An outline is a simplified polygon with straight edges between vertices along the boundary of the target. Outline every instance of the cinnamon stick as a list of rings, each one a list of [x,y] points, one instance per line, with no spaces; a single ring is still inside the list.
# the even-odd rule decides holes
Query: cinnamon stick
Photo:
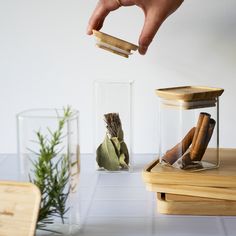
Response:
[[[196,127],[196,128],[193,139],[191,147],[191,151],[195,145],[197,138],[197,137],[199,133],[200,127],[201,127],[204,116],[206,113],[201,112],[199,115],[198,121]]]
[[[171,149],[167,151],[165,155],[162,158],[162,160],[172,165],[175,161],[181,157],[187,150],[191,144],[192,142],[195,131],[195,127],[193,127],[185,136],[182,140],[181,142],[180,142]]]
[[[183,166],[186,166],[191,164],[192,162],[190,155],[190,152],[188,152],[182,156],[182,162]]]
[[[201,160],[204,155],[208,145],[212,136],[216,122],[214,119],[210,119],[209,126],[207,133],[206,138],[204,142],[204,144],[199,154],[199,159],[201,156],[201,159],[199,161]]]
[[[198,122],[198,123],[200,126],[198,133],[195,135],[197,136],[194,144],[191,149],[190,154],[191,160],[194,161],[199,161],[201,160],[206,148],[206,139],[208,132],[210,121],[210,114],[206,113],[200,113],[199,120],[203,120]],[[203,115],[203,119],[202,117]]]

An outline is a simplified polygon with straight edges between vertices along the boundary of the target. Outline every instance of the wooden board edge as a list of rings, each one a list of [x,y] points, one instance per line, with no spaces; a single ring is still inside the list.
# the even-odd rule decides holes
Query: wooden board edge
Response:
[[[229,200],[218,199],[208,198],[193,196],[181,195],[177,194],[161,193],[158,192],[157,195],[157,199],[162,199],[168,202],[168,201],[181,202],[202,202],[200,201],[209,202],[216,202],[227,201]],[[235,202],[236,202],[236,201],[232,201]]]
[[[236,214],[236,202],[228,201],[217,202],[210,204],[207,202],[166,202],[165,200],[161,199],[157,199],[157,210],[160,214],[175,215],[190,215],[217,216],[235,216]]]
[[[154,160],[150,163],[145,166],[142,171],[142,177],[144,182],[147,182],[148,179],[151,178],[151,170],[159,161],[159,159],[156,159]]]
[[[211,179],[206,182],[206,177],[199,172],[197,173],[193,172],[181,171],[185,175],[179,175],[179,173],[175,172],[169,172],[168,175],[168,179],[164,177],[166,177],[166,173],[151,172],[152,168],[157,164],[159,160],[157,159],[156,159],[144,167],[142,171],[142,176],[144,183],[149,184],[170,184],[170,179],[174,180],[175,184],[177,185],[181,185],[185,184],[188,185],[206,187],[219,187],[219,178],[225,188],[236,188],[236,176],[232,177],[233,176],[224,176],[224,180],[220,177],[214,174],[215,175],[208,175]],[[220,148],[219,150],[220,154],[225,151],[236,151],[236,149],[234,148]],[[196,173],[197,175],[198,177],[195,184],[193,185],[191,179],[189,178],[194,177],[196,177]]]
[[[156,192],[160,192],[172,194],[182,195],[199,197],[217,199],[225,200],[236,201],[236,189],[234,188],[220,188],[204,187],[181,185],[178,186],[176,185],[153,184],[146,184],[146,189],[149,191]]]

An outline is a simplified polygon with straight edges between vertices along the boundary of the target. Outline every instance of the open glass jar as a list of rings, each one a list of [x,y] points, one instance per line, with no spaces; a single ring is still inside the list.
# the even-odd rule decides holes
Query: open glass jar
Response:
[[[96,162],[96,166],[98,170],[115,171],[126,171],[131,169],[132,165],[132,95],[133,81],[95,81],[94,86],[94,91],[95,121],[94,150]]]
[[[198,87],[187,86],[181,87],[160,89],[156,90],[159,97],[159,110],[160,126],[159,130],[160,134],[159,151],[159,160],[161,164],[184,170],[196,171],[215,168],[219,167],[219,96],[223,93],[223,89],[204,87]]]
[[[78,189],[79,172],[80,172],[78,128],[78,111],[68,108],[62,109],[33,109],[22,112],[17,115],[18,135],[18,154],[20,161],[21,179],[25,181],[29,181],[34,184],[40,189],[41,195],[41,201],[37,224],[37,235],[69,235],[78,231],[80,226],[79,222]]]

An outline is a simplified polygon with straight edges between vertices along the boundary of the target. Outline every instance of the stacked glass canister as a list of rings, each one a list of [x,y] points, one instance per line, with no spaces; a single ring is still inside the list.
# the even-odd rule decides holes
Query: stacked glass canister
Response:
[[[206,87],[200,87],[186,86],[184,87],[179,87],[159,89],[156,91],[159,98],[159,114],[160,124],[159,135],[160,139],[159,146],[159,159],[161,164],[184,170],[196,171],[215,168],[219,167],[219,96],[223,93],[223,89]]]

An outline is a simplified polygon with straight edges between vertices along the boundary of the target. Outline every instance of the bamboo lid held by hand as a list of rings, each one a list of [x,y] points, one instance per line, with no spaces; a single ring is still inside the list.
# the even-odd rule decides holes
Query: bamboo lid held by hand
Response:
[[[93,34],[96,38],[96,44],[98,47],[116,54],[127,58],[130,56],[128,55],[132,55],[132,50],[135,51],[138,49],[138,46],[123,40],[112,36],[99,31],[93,30]]]

